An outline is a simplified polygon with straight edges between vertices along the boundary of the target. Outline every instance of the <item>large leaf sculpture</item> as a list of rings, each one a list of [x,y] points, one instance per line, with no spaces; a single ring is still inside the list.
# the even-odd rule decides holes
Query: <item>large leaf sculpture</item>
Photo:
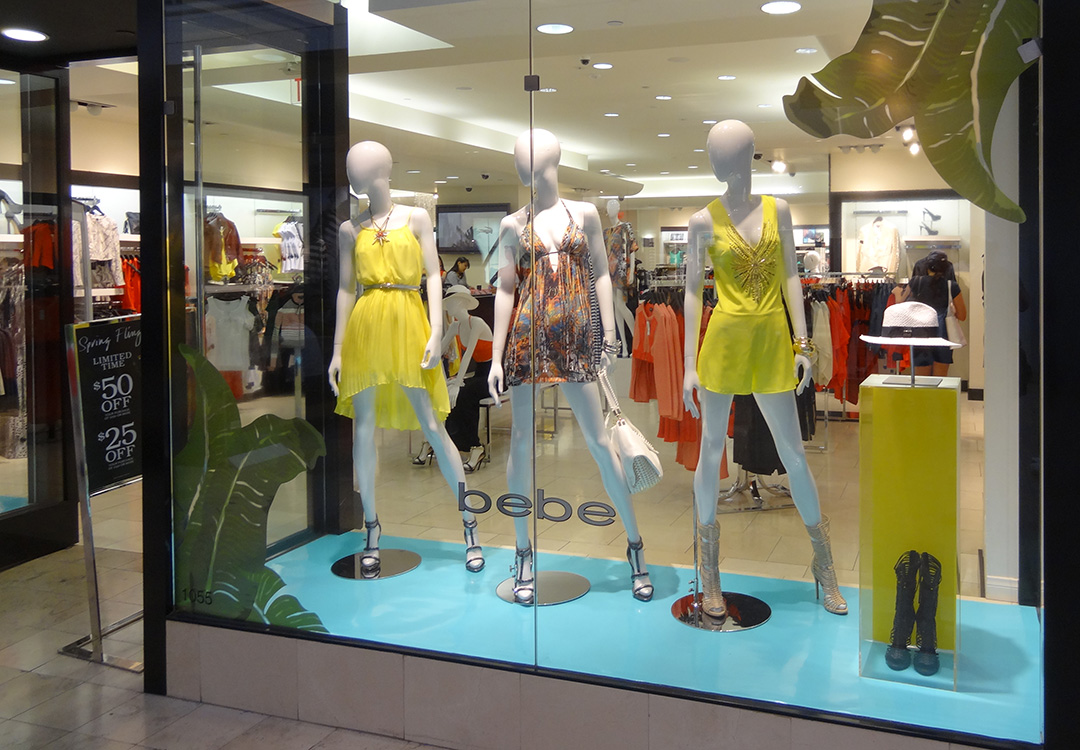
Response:
[[[323,628],[316,615],[305,611],[293,596],[273,598],[284,584],[279,577],[265,566],[267,514],[279,487],[312,466],[326,452],[322,438],[309,423],[301,419],[285,419],[268,413],[243,426],[235,400],[222,375],[197,351],[182,345],[180,351],[195,373],[196,406],[187,444],[177,455],[174,465],[174,524],[176,543],[176,601],[178,608],[218,616],[314,630]]]
[[[938,174],[963,197],[997,216],[1020,223],[1025,213],[996,186],[991,166],[991,147],[995,125],[1009,87],[1026,67],[1017,50],[1023,41],[1038,34],[1038,6],[1031,0],[875,0],[869,19],[853,50],[835,59],[812,77],[802,77],[795,93],[783,98],[787,118],[806,132],[822,138],[842,133],[871,139],[913,116],[923,149]]]

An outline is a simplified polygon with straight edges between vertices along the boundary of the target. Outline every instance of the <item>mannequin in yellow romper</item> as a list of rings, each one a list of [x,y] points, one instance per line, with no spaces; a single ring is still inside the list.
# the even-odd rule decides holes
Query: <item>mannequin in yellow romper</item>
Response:
[[[454,496],[465,479],[461,458],[442,424],[450,408],[447,386],[440,366],[442,307],[441,282],[430,217],[425,210],[393,205],[388,187],[393,157],[383,145],[366,140],[351,147],[345,168],[355,194],[367,194],[370,207],[358,217],[344,222],[339,229],[340,269],[333,357],[329,367],[329,381],[338,401],[336,413],[354,418],[353,454],[356,485],[363,504],[367,541],[360,560],[363,577],[378,577],[380,567],[379,538],[381,531],[375,501],[376,454],[374,428],[421,429]],[[482,550],[476,539],[476,519],[470,511],[464,513],[467,570],[477,572],[485,566]],[[425,312],[419,293],[421,275],[426,272],[429,310]],[[360,297],[356,295],[357,282],[364,288]]]
[[[727,615],[719,578],[719,530],[716,520],[716,503],[719,491],[719,470],[733,394],[753,394],[769,427],[791,485],[793,499],[810,536],[814,552],[812,573],[825,593],[823,604],[827,611],[845,615],[848,609],[837,585],[828,533],[828,519],[821,514],[817,490],[802,445],[795,395],[809,384],[811,344],[808,339],[788,205],[772,196],[752,196],[750,192],[754,143],[752,130],[742,122],[727,119],[711,128],[706,145],[715,176],[729,186],[726,194],[690,217],[685,306],[686,341],[696,341],[700,327],[704,267],[707,256],[713,265],[718,300],[699,352],[689,345],[685,351],[684,404],[697,417],[700,402],[702,422],[700,457],[693,481],[704,612],[718,619]],[[795,332],[794,342],[789,334],[785,304]]]

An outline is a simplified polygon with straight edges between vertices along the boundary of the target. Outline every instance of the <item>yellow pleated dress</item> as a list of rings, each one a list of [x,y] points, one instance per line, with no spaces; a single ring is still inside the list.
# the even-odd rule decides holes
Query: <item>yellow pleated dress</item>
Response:
[[[368,388],[375,388],[376,426],[406,430],[420,427],[403,388],[424,388],[428,393],[437,418],[442,422],[450,411],[449,396],[442,368],[422,369],[421,363],[431,330],[427,314],[418,290],[424,267],[419,242],[408,225],[388,230],[386,243],[376,242],[374,229],[361,228],[353,249],[357,279],[364,288],[349,317],[342,346],[342,361],[336,414],[354,417],[352,396]],[[409,290],[379,287],[385,284],[413,287]]]
[[[709,391],[726,394],[778,393],[792,390],[798,385],[794,373],[794,357],[782,292],[785,274],[775,200],[772,196],[762,196],[763,212],[761,239],[752,247],[739,234],[719,198],[707,206],[713,222],[713,240],[708,252],[713,265],[718,301],[710,319],[697,360],[698,374],[702,386]]]

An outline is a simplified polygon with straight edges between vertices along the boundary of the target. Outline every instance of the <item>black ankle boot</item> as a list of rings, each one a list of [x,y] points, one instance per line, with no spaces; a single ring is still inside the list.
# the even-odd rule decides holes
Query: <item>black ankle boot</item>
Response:
[[[908,649],[916,617],[914,602],[917,575],[920,568],[920,556],[914,549],[901,554],[894,567],[897,577],[896,600],[894,621],[891,633],[891,645],[886,649],[885,659],[888,667],[896,671],[902,671],[911,665],[911,655]]]
[[[938,591],[942,577],[942,567],[940,561],[928,553],[922,553],[919,571],[919,607],[915,617],[916,627],[916,641],[919,649],[912,660],[915,670],[926,677],[935,674],[939,671],[939,659],[936,649],[937,642],[936,631],[936,617],[938,605]]]

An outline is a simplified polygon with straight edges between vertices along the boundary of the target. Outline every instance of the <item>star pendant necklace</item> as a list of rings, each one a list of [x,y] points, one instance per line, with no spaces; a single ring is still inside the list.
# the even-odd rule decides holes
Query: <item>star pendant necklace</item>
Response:
[[[383,226],[379,227],[373,216],[371,221],[372,227],[375,231],[374,243],[378,243],[380,246],[385,244],[388,240],[387,232],[390,219],[396,205],[391,202],[390,208],[384,219]]]

